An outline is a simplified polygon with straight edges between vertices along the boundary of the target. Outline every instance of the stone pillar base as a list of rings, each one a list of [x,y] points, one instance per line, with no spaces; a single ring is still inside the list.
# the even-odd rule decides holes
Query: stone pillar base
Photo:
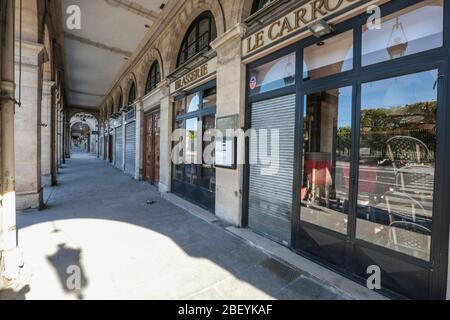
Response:
[[[160,193],[169,193],[170,191],[170,187],[165,184],[160,182],[158,188]]]
[[[51,174],[45,174],[47,175],[42,175],[41,179],[43,187],[44,186],[51,186],[52,184],[52,178]]]
[[[26,193],[19,194],[21,193],[16,193],[16,205],[17,211],[34,210],[39,210],[43,208],[43,189],[42,189],[37,193]]]
[[[22,252],[17,248],[1,252],[0,253],[0,289],[1,289],[9,285],[20,276],[20,272],[24,265]]]

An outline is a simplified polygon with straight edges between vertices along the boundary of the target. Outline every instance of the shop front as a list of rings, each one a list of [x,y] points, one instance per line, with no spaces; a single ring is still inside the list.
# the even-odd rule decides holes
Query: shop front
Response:
[[[203,207],[211,212],[215,212],[215,170],[214,165],[205,161],[204,154],[210,142],[207,137],[209,130],[215,129],[216,121],[216,82],[213,78],[215,73],[216,57],[200,66],[193,71],[200,82],[195,84],[195,80],[190,81],[190,75],[184,77],[183,83],[175,81],[170,90],[175,92],[173,105],[174,119],[173,127],[179,137],[179,141],[174,141],[175,154],[172,172],[172,192]],[[190,90],[184,86],[191,84]]]
[[[169,76],[170,82],[170,93],[173,103],[172,166],[172,192],[187,200],[200,206],[211,212],[215,212],[216,190],[216,170],[213,163],[204,158],[211,143],[211,130],[215,129],[217,103],[216,79],[217,59],[215,51],[211,49],[210,44],[217,36],[216,22],[211,12],[205,11],[195,18],[189,27],[181,44],[177,60],[177,69]]]
[[[247,63],[247,91],[246,128],[256,132],[247,145],[247,160],[258,160],[245,166],[243,224],[256,232],[268,237],[365,285],[371,270],[381,269],[381,292],[391,296],[418,299],[445,299],[448,263],[449,221],[448,216],[449,196],[437,190],[450,190],[448,168],[450,143],[447,124],[450,115],[447,111],[450,33],[450,4],[443,0],[405,1],[326,1],[318,8],[312,5],[318,1],[301,1],[301,7],[242,40],[244,58]],[[381,25],[375,26],[366,11],[368,3],[381,5]],[[277,166],[268,170],[261,147],[268,141],[267,151],[276,157]]]

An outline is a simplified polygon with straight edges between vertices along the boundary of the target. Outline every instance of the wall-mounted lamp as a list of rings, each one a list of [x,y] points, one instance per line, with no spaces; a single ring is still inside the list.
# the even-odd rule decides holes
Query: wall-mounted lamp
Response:
[[[320,38],[333,32],[334,30],[334,28],[329,24],[325,21],[321,19],[309,25],[308,29],[313,33],[315,37]]]

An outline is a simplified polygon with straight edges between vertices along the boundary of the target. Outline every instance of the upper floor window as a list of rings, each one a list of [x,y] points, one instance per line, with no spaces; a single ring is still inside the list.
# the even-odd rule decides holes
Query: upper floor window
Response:
[[[146,85],[146,93],[148,93],[155,89],[160,81],[161,81],[161,76],[159,64],[156,60],[152,65],[149,72]]]
[[[200,15],[193,23],[189,28],[183,41],[178,58],[177,66],[181,65],[187,61],[192,57],[204,49],[209,47],[210,43],[217,37],[217,31],[215,21],[213,15],[209,12],[205,12]]]
[[[128,105],[132,105],[136,99],[136,87],[134,81],[131,86],[129,94]]]
[[[123,106],[123,99],[121,94],[119,97],[118,111],[120,111],[120,110]]]
[[[276,1],[277,0],[254,0],[251,14],[253,14],[257,12],[270,4]]]

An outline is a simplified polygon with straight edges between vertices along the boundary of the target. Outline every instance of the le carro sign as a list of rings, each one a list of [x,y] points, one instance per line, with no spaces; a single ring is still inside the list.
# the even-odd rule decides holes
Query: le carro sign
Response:
[[[206,63],[190,71],[180,78],[171,83],[171,92],[175,92],[183,89],[203,79],[216,72],[217,62],[217,58],[214,58]]]
[[[243,55],[245,56],[259,49],[265,48],[275,41],[287,37],[294,32],[303,29],[314,22],[343,10],[351,6],[359,3],[366,2],[365,0],[314,0],[308,2],[282,18],[265,27],[261,30],[243,40]]]

